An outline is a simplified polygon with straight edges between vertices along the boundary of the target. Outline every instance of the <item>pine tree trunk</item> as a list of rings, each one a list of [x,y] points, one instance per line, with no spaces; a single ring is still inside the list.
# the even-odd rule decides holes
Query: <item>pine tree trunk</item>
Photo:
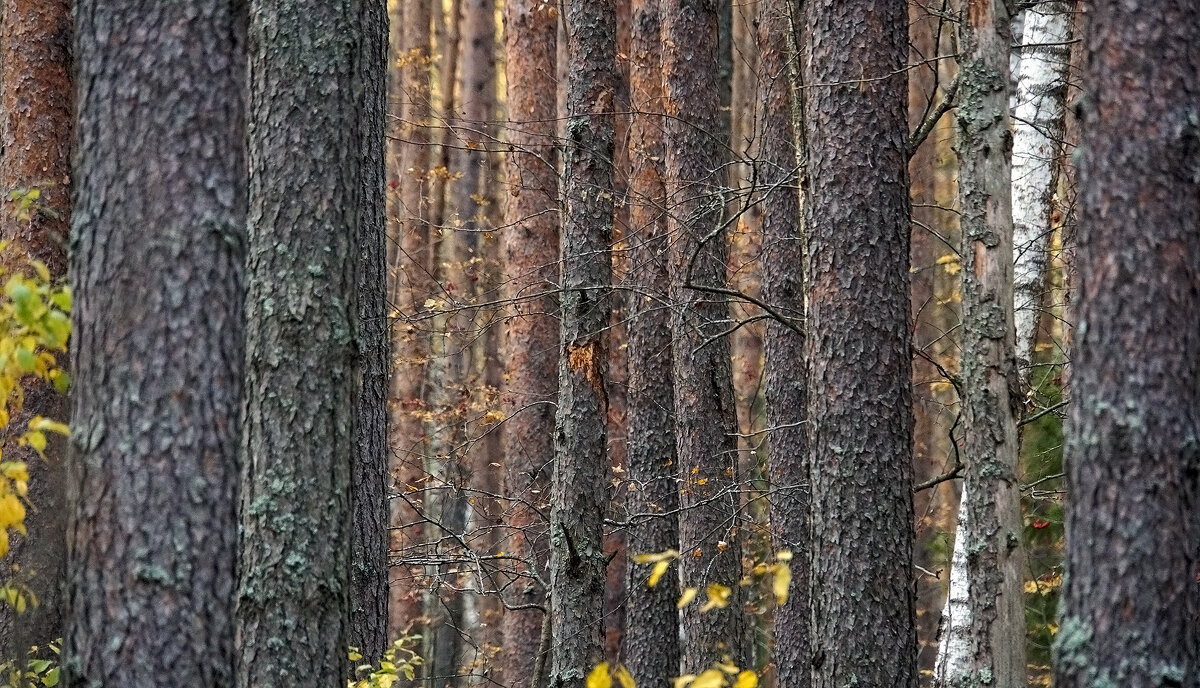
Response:
[[[389,635],[394,639],[412,631],[423,615],[422,569],[410,563],[424,538],[420,513],[426,443],[422,414],[426,409],[426,376],[430,344],[427,322],[418,315],[434,290],[430,227],[431,197],[436,178],[430,170],[431,74],[431,44],[432,4],[430,0],[408,0],[402,4],[397,50],[392,62],[401,64],[389,102],[392,108],[402,107],[401,121],[389,157],[395,168],[389,170],[392,206],[389,216],[388,266],[390,302],[394,310],[389,310],[393,363],[389,383],[389,445],[393,483],[398,494],[391,502],[391,550],[393,565],[389,609]]]
[[[1024,12],[1023,47],[1016,87],[1017,106],[1012,126],[1012,195],[1014,268],[1015,354],[1019,366],[1032,364],[1038,322],[1043,300],[1054,197],[1057,184],[1057,167],[1065,117],[1065,99],[1070,50],[1068,44],[1072,2],[1043,2]]]
[[[355,451],[359,378],[358,301],[362,91],[357,69],[361,59],[361,2],[288,0],[251,4],[248,133],[250,188],[247,316],[247,414],[243,440],[241,561],[238,591],[239,685],[245,688],[335,685],[346,678],[350,590],[351,522],[351,468]]]
[[[1017,401],[1013,390],[1018,389],[1014,355],[1011,188],[1012,174],[1007,154],[1010,138],[1008,110],[1009,58],[1008,14],[1001,0],[971,0],[964,6],[959,31],[959,99],[956,107],[959,205],[961,229],[962,324],[960,373],[963,416],[963,451],[967,467],[963,492],[968,518],[958,534],[965,539],[967,590],[966,663],[938,678],[943,686],[986,684],[1014,688],[1025,685],[1024,551],[1018,475]]]
[[[1200,101],[1200,6],[1191,1],[1167,0],[1150,4],[1104,1],[1091,3],[1086,40],[1082,137],[1077,316],[1066,462],[1071,493],[1067,514],[1067,546],[1060,626],[1055,643],[1055,685],[1064,688],[1109,685],[1136,687],[1195,686],[1200,679],[1200,513],[1196,507],[1200,492],[1200,327],[1200,236],[1195,223],[1200,214],[1200,122],[1195,105]]]
[[[792,688],[807,688],[811,682],[810,618],[809,614],[810,498],[807,454],[806,389],[803,284],[804,245],[801,224],[802,210],[798,186],[796,126],[792,98],[802,94],[792,62],[797,39],[793,30],[800,6],[792,0],[761,0],[759,7],[759,65],[761,116],[761,182],[764,188],[763,211],[763,297],[782,315],[791,319],[791,326],[777,321],[768,322],[766,330],[766,385],[771,524],[776,549],[791,551],[792,582],[786,602],[774,610],[774,658],[777,685]]]
[[[237,538],[238,457],[243,379],[243,323],[246,202],[244,158],[245,20],[228,2],[201,0],[117,8],[110,3],[82,0],[76,6],[79,89],[72,262],[73,438],[69,447],[68,609],[62,685],[144,688],[169,685],[230,687],[234,681],[234,593]]]
[[[901,0],[857,0],[807,6],[805,135],[808,157],[805,207],[809,257],[806,271],[809,452],[814,523],[812,581],[813,686],[833,688],[855,683],[883,688],[917,685],[912,571],[911,414],[909,299],[909,203],[906,179],[906,3]]]
[[[679,548],[677,467],[673,419],[674,402],[667,269],[666,199],[663,180],[662,99],[660,0],[634,0],[632,7],[629,87],[632,118],[629,130],[630,165],[629,199],[628,342],[628,476],[631,486],[625,501],[630,518],[628,549],[631,555],[662,552]],[[665,575],[654,588],[647,586],[648,567],[636,564],[631,558],[627,565],[626,625],[623,649],[624,662],[639,686],[665,686],[679,672],[678,576]]]
[[[502,407],[507,419],[502,427],[505,462],[506,521],[509,528],[506,550],[515,556],[514,584],[504,596],[503,647],[499,662],[500,680],[505,686],[539,686],[533,670],[545,613],[545,582],[549,573],[545,519],[538,513],[547,497],[554,453],[553,440],[557,380],[556,369],[559,334],[556,319],[557,300],[548,294],[558,282],[558,180],[555,162],[557,16],[536,0],[508,0],[506,30],[508,130],[508,198],[501,240],[506,275],[504,297],[511,300],[515,316],[508,319],[504,343],[507,377],[502,394]]]
[[[364,658],[374,663],[388,646],[388,606],[389,480],[386,395],[390,365],[390,348],[386,301],[386,231],[384,211],[384,140],[386,109],[387,11],[385,0],[362,0],[361,13],[362,40],[359,69],[363,91],[360,140],[361,152],[358,216],[359,283],[358,291],[361,375],[358,403],[357,446],[352,473],[353,542],[352,547],[350,645],[358,648]]]
[[[565,210],[561,242],[562,276],[561,336],[558,370],[559,383],[555,433],[555,459],[551,498],[550,561],[553,651],[551,687],[580,688],[589,672],[603,660],[603,608],[606,556],[603,550],[603,519],[607,506],[607,400],[605,389],[608,362],[606,329],[611,311],[611,248],[614,205],[613,190],[614,108],[619,76],[616,64],[616,17],[614,0],[570,0],[566,6],[568,33],[567,132],[565,144]]]
[[[27,271],[27,259],[39,260],[47,266],[53,279],[66,278],[66,250],[70,221],[70,161],[73,101],[70,73],[71,7],[65,0],[49,2],[6,0],[0,8],[0,238],[13,243],[0,256],[9,271]],[[0,604],[0,658],[23,658],[32,645],[44,646],[63,634],[61,581],[65,573],[65,442],[55,438],[46,448],[44,461],[36,452],[11,440],[2,448],[5,461],[23,461],[31,473],[29,500],[35,508],[26,510],[27,537],[13,539],[8,557],[0,561],[5,580],[11,571],[15,580],[31,589],[39,602],[17,618],[11,605]],[[19,431],[36,415],[66,422],[68,414],[67,398],[49,385],[30,376],[23,385],[23,410],[11,419],[9,427]],[[27,220],[18,216],[10,191],[38,189],[38,206]]]
[[[681,673],[699,673],[727,656],[740,666],[746,661],[748,644],[737,583],[741,576],[741,555],[737,531],[738,517],[736,420],[732,388],[728,338],[718,335],[728,319],[728,306],[721,298],[692,287],[724,288],[726,281],[726,245],[723,230],[724,177],[720,156],[726,140],[719,111],[718,86],[718,3],[714,0],[663,1],[661,8],[663,54],[665,175],[669,207],[667,224],[670,237],[669,263],[676,443],[681,494],[680,531],[680,585],[705,590],[710,583],[732,588],[729,605],[702,613],[700,602],[684,607],[681,616]]]

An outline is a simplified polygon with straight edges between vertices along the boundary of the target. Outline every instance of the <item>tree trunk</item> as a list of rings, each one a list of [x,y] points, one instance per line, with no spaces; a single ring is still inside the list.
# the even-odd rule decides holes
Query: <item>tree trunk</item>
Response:
[[[234,592],[237,533],[238,444],[241,424],[246,199],[244,158],[245,20],[230,3],[204,0],[115,8],[111,3],[81,0],[76,8],[79,73],[75,211],[73,215],[73,438],[69,447],[68,619],[63,660],[64,685],[148,687],[180,684],[225,687],[234,685]]]
[[[1083,103],[1077,320],[1066,462],[1071,493],[1067,515],[1067,547],[1060,627],[1055,644],[1055,685],[1064,688],[1104,685],[1141,687],[1192,686],[1200,679],[1200,550],[1200,450],[1196,433],[1200,423],[1200,273],[1200,177],[1197,172],[1200,131],[1195,104],[1200,101],[1200,6],[1193,2],[1170,0],[1149,4],[1103,1],[1091,3],[1083,84],[1089,96]]]
[[[1026,685],[1023,581],[1025,568],[1018,473],[1017,402],[1012,391],[1018,388],[1014,356],[1011,188],[1012,176],[1008,155],[1010,136],[1008,109],[1009,57],[1008,14],[1001,0],[971,0],[964,6],[959,31],[959,101],[956,109],[959,205],[961,230],[962,325],[960,373],[966,470],[963,492],[967,525],[958,532],[965,539],[967,604],[965,665],[946,667],[947,674],[938,678],[942,686],[987,684],[1010,688]]]
[[[799,39],[793,30],[798,17],[799,3],[792,0],[761,0],[759,7],[759,67],[761,115],[760,158],[763,199],[763,294],[767,302],[791,321],[792,325],[770,320],[766,329],[766,385],[771,524],[775,548],[792,552],[792,582],[786,602],[775,609],[773,623],[776,684],[790,688],[807,688],[811,682],[810,618],[809,613],[810,500],[807,453],[806,390],[803,283],[804,247],[801,222],[796,131],[803,124],[792,119],[802,108],[793,109],[793,93],[797,99],[803,93],[791,63]]]
[[[909,298],[909,203],[906,179],[906,3],[901,0],[855,0],[807,7],[805,135],[808,157],[805,209],[809,257],[806,272],[809,448],[814,529],[812,572],[813,685],[837,688],[854,683],[882,688],[917,685],[912,571],[911,414]]]
[[[393,309],[389,314],[392,354],[389,387],[389,445],[393,483],[399,495],[391,500],[391,549],[393,564],[389,609],[389,635],[394,639],[412,631],[423,615],[422,569],[410,562],[424,539],[420,513],[421,502],[419,488],[423,483],[426,440],[422,414],[426,409],[426,372],[430,347],[428,325],[419,315],[423,304],[434,292],[430,226],[431,192],[438,180],[430,169],[431,67],[431,45],[432,3],[428,0],[403,1],[398,50],[394,62],[401,63],[398,85],[388,102],[403,109],[391,160],[396,167],[388,173],[398,191],[392,191],[393,211],[388,217],[392,233],[388,245],[389,292]]]
[[[501,239],[506,277],[503,296],[512,302],[514,317],[508,318],[504,344],[507,376],[502,393],[502,408],[506,418],[502,430],[505,460],[506,521],[509,528],[506,549],[515,557],[512,588],[504,597],[503,648],[499,663],[502,685],[539,685],[533,671],[545,614],[545,590],[543,584],[549,574],[545,519],[538,513],[547,496],[554,453],[553,438],[557,384],[556,367],[559,336],[556,318],[557,300],[548,294],[558,282],[558,180],[555,162],[557,15],[536,0],[508,0],[506,37],[508,128],[508,201]]]
[[[632,119],[629,129],[630,165],[629,199],[628,340],[628,476],[631,488],[625,498],[630,519],[628,549],[631,555],[662,552],[679,548],[677,467],[673,417],[674,401],[667,268],[666,200],[663,179],[663,102],[660,0],[634,0],[632,7],[629,90]],[[624,661],[639,686],[666,686],[679,670],[678,576],[664,576],[655,588],[647,585],[648,568],[635,563],[631,557],[627,564],[626,626],[623,647]]]
[[[676,441],[681,494],[680,531],[680,585],[705,590],[710,583],[732,588],[729,605],[701,613],[701,603],[685,606],[681,615],[681,673],[697,674],[727,656],[740,666],[746,661],[748,644],[737,583],[742,576],[738,518],[736,419],[732,389],[728,338],[719,335],[728,319],[727,303],[695,287],[722,289],[726,283],[726,244],[723,229],[724,172],[720,162],[725,143],[718,101],[718,10],[716,0],[665,0],[660,7],[663,29],[664,137],[666,185],[669,200],[668,231],[671,238],[669,261]]]
[[[358,240],[359,263],[358,294],[361,373],[361,386],[358,393],[357,449],[352,474],[353,539],[352,544],[350,645],[358,648],[366,661],[377,662],[388,645],[388,604],[389,480],[386,403],[390,354],[386,299],[386,231],[384,209],[384,140],[386,109],[387,17],[386,0],[363,0],[361,7],[362,40],[359,69],[363,91],[360,125],[361,167],[359,171]]]
[[[56,280],[66,278],[66,250],[70,219],[70,159],[73,106],[70,73],[71,11],[69,1],[33,2],[26,0],[6,0],[0,8],[0,183],[0,238],[14,243],[0,256],[10,271],[26,270],[26,258],[42,261]],[[39,605],[27,609],[18,621],[11,606],[0,604],[0,658],[23,658],[32,645],[44,646],[63,634],[61,581],[65,572],[65,443],[57,439],[46,448],[44,460],[31,449],[10,441],[3,448],[4,460],[24,462],[31,473],[29,501],[35,508],[26,511],[27,537],[16,539],[1,566],[34,592]],[[46,384],[29,377],[23,387],[23,411],[9,422],[14,431],[24,428],[35,415],[66,422],[68,413],[67,398]],[[12,190],[39,190],[38,206],[27,219],[20,218],[9,195]]]
[[[1032,364],[1039,317],[1042,306],[1052,222],[1053,200],[1057,184],[1057,164],[1064,128],[1069,52],[1070,15],[1073,2],[1043,2],[1024,12],[1023,48],[1016,88],[1017,105],[1012,128],[1012,190],[1015,328],[1015,355],[1019,367]]]
[[[581,688],[589,672],[603,660],[603,615],[606,556],[603,550],[603,519],[607,506],[607,399],[604,388],[608,361],[606,333],[611,307],[611,247],[614,210],[613,190],[614,108],[619,76],[616,63],[616,17],[614,0],[572,0],[565,6],[568,31],[567,134],[565,144],[565,211],[561,244],[562,276],[561,337],[558,369],[559,385],[555,432],[555,460],[551,500],[550,561],[553,651],[551,686]]]
[[[251,4],[249,150],[250,190],[247,320],[247,415],[243,441],[241,561],[238,591],[239,686],[333,686],[346,678],[350,598],[351,512],[351,468],[355,451],[359,370],[358,347],[358,276],[363,100],[358,68],[362,40],[360,2],[287,0]]]

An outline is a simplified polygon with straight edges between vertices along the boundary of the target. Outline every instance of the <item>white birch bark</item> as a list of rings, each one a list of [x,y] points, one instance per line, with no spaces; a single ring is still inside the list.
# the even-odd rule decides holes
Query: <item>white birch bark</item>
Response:
[[[949,577],[949,589],[939,628],[939,642],[935,669],[936,685],[952,685],[952,679],[967,673],[970,653],[969,636],[970,620],[969,587],[966,554],[966,529],[968,514],[967,493],[964,485],[961,496]]]
[[[1012,197],[1014,228],[1014,265],[1015,351],[1019,365],[1026,366],[1031,360],[1045,272],[1055,178],[1055,163],[1063,133],[1066,80],[1069,58],[1068,38],[1071,2],[1042,2],[1026,11],[1016,96],[1018,102],[1013,122]]]

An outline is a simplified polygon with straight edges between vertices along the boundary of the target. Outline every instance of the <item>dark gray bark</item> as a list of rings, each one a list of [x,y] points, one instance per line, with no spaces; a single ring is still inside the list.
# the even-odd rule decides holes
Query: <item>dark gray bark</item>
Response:
[[[502,620],[504,644],[498,663],[504,685],[541,685],[533,670],[546,615],[544,582],[548,580],[547,524],[538,506],[545,502],[552,470],[559,334],[556,299],[548,295],[558,282],[559,234],[558,178],[555,166],[557,16],[537,0],[507,0],[506,9],[507,106],[508,110],[508,188],[505,224],[500,237],[505,271],[504,297],[512,300],[513,316],[508,319],[503,344],[507,375],[501,399],[507,419],[501,429],[505,459],[504,495],[509,500],[505,517],[508,541],[503,548],[518,557],[513,585],[503,595],[508,608]]]
[[[1174,0],[1147,4],[1106,1],[1091,2],[1083,78],[1080,215],[1076,263],[1078,275],[1076,342],[1072,358],[1072,390],[1066,460],[1071,497],[1067,514],[1067,547],[1060,630],[1055,638],[1055,685],[1065,688],[1118,685],[1132,688],[1200,685],[1200,551],[1200,447],[1196,435],[1200,420],[1200,236],[1195,223],[1200,214],[1200,81],[1200,5]]]
[[[358,293],[361,381],[358,396],[357,447],[352,472],[352,505],[353,513],[351,591],[352,608],[348,641],[370,662],[378,661],[388,644],[388,568],[389,520],[388,489],[391,484],[387,447],[387,415],[386,402],[390,361],[389,332],[386,303],[386,232],[384,210],[384,123],[386,115],[387,12],[385,0],[362,0],[360,25],[362,32],[359,72],[362,82],[360,194],[358,209],[358,244],[359,260]]]
[[[1002,0],[970,0],[964,4],[959,31],[960,48],[956,118],[961,245],[962,311],[960,380],[964,454],[967,466],[964,484],[966,527],[957,531],[965,540],[967,589],[966,656],[961,666],[947,667],[945,676],[938,676],[939,685],[1018,688],[1026,685],[1024,589],[1025,569],[1018,475],[1017,399],[1011,390],[1019,389],[1014,350],[1013,280],[1009,95],[1009,16]]]
[[[805,50],[806,232],[809,259],[806,268],[808,397],[813,526],[812,594],[813,686],[833,688],[853,684],[887,688],[917,685],[912,571],[911,412],[909,306],[909,204],[906,180],[906,3],[901,0],[853,0],[807,5],[807,45]]]
[[[767,302],[794,325],[770,321],[766,327],[765,361],[771,524],[776,549],[791,551],[792,584],[785,604],[774,609],[774,658],[777,684],[791,688],[806,688],[811,683],[811,668],[809,598],[810,502],[807,452],[805,338],[802,329],[804,312],[803,273],[804,251],[801,200],[798,188],[796,126],[792,101],[802,93],[792,78],[798,75],[792,62],[796,39],[792,29],[799,17],[795,0],[764,0],[759,7],[759,28],[760,176],[764,188],[763,209],[763,296]]]
[[[203,0],[116,8],[110,3],[82,0],[77,5],[78,122],[72,250],[73,324],[73,433],[69,451],[68,619],[63,662],[66,686],[134,687],[181,685],[233,686],[238,457],[244,340],[243,317],[246,201],[244,158],[245,20],[232,3]]]
[[[336,686],[346,675],[351,583],[351,468],[354,461],[359,382],[358,287],[362,93],[360,73],[362,3],[356,0],[288,0],[252,3],[250,26],[250,102],[248,114],[250,184],[247,316],[247,374],[241,509],[241,560],[238,592],[239,686]]]
[[[70,72],[72,20],[69,1],[5,0],[0,7],[0,238],[13,242],[0,256],[9,271],[28,271],[27,259],[39,260],[48,267],[53,279],[65,279],[70,218],[70,160],[73,107]],[[10,605],[0,603],[0,659],[24,657],[32,645],[42,646],[63,635],[62,584],[66,563],[65,442],[53,435],[42,460],[33,449],[8,440],[3,448],[4,460],[25,462],[31,476],[28,500],[35,508],[26,510],[27,537],[12,537],[9,555],[0,562],[4,577],[30,589],[39,603],[18,616]],[[23,411],[10,419],[13,438],[35,415],[66,422],[68,414],[67,398],[45,382],[30,376],[23,383]],[[37,206],[28,219],[19,216],[8,192],[36,188],[40,193]]]
[[[669,207],[668,228],[671,239],[668,263],[672,310],[675,424],[682,511],[680,515],[680,585],[705,590],[709,584],[721,584],[734,590],[728,606],[701,613],[699,603],[686,606],[681,615],[681,673],[699,673],[726,656],[741,666],[747,656],[747,642],[737,583],[741,576],[741,555],[737,532],[738,516],[736,423],[728,338],[716,335],[726,326],[729,308],[722,298],[694,287],[724,288],[726,243],[722,230],[724,172],[721,167],[724,140],[717,88],[718,9],[716,0],[662,0],[661,11],[663,52],[665,173]]]
[[[629,128],[629,198],[628,336],[628,476],[631,487],[625,498],[631,521],[628,533],[628,549],[631,555],[662,552],[679,547],[677,467],[674,428],[674,399],[667,263],[669,248],[663,168],[663,94],[661,64],[662,43],[659,0],[634,0],[631,11],[629,96],[633,116]],[[678,575],[665,575],[653,589],[646,584],[650,568],[629,558],[623,660],[639,686],[665,686],[679,671],[679,615],[675,606],[679,596]]]
[[[605,388],[608,360],[606,330],[610,317],[611,254],[614,202],[613,188],[614,106],[618,86],[615,3],[611,0],[570,0],[566,6],[566,20],[569,25],[566,140],[565,145],[565,211],[561,241],[562,281],[558,401],[555,432],[555,461],[551,496],[550,559],[553,660],[550,686],[580,688],[589,672],[603,660],[603,609],[606,556],[603,550],[603,518],[607,505],[607,399]]]

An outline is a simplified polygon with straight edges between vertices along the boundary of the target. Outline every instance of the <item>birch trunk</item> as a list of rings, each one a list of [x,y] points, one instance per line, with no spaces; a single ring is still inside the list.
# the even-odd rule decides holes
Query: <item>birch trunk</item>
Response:
[[[1056,164],[1064,129],[1066,82],[1069,59],[1068,39],[1072,2],[1046,2],[1025,11],[1022,54],[1016,88],[1017,105],[1013,124],[1012,193],[1014,271],[1015,343],[1016,361],[1023,367],[1032,363],[1046,270],[1056,178]]]

